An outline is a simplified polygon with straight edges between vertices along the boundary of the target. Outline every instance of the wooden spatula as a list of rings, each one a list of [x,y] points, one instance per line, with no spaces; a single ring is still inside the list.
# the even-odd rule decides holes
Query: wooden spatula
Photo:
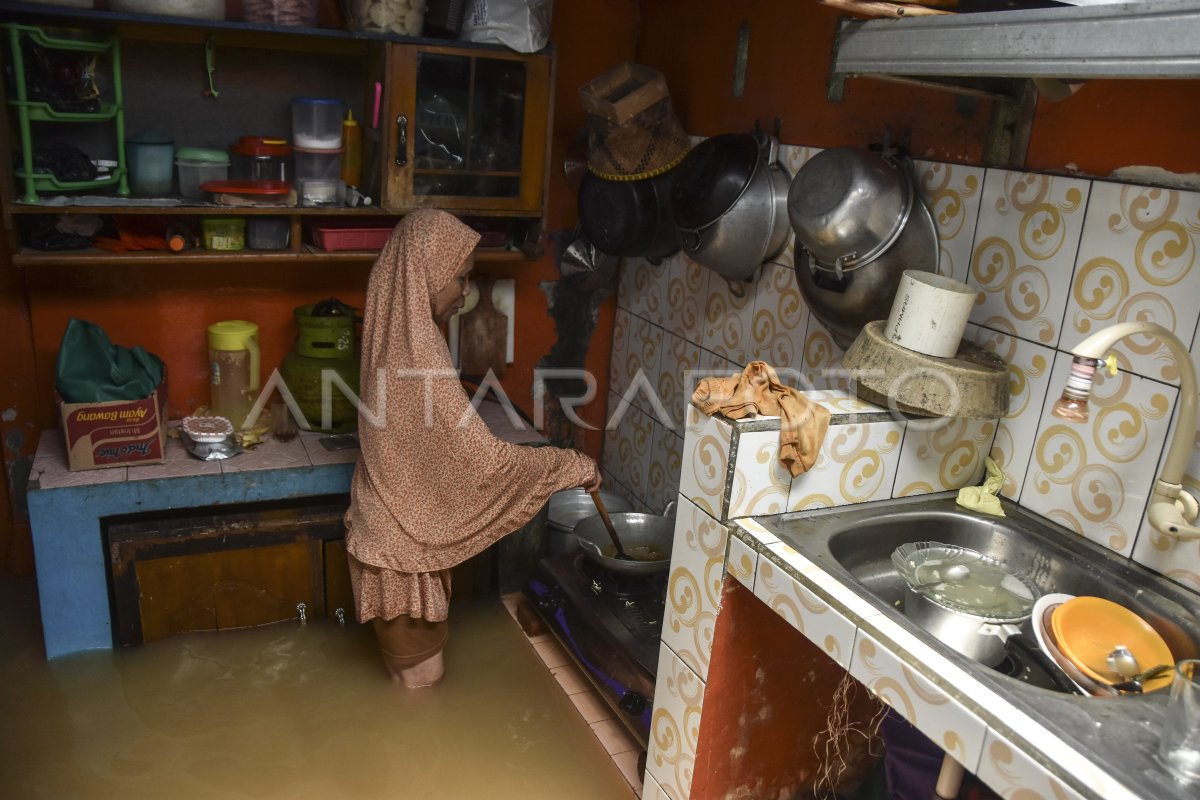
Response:
[[[618,535],[600,496],[597,490],[589,493],[606,528],[616,548],[616,558],[623,560],[635,560],[625,552],[619,539]]]

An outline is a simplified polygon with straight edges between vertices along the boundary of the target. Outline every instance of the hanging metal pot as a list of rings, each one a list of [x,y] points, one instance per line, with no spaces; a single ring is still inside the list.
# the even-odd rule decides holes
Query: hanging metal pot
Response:
[[[706,139],[691,150],[677,168],[672,188],[672,210],[682,249],[696,262],[717,272],[728,280],[746,280],[764,263],[781,253],[790,231],[787,216],[787,195],[792,176],[778,159],[778,139],[764,134],[722,134]]]
[[[672,170],[651,178],[625,181],[609,181],[589,172],[583,176],[578,195],[580,225],[585,235],[603,254],[619,257],[642,257],[655,262],[675,254],[681,249],[672,220],[670,201]]]

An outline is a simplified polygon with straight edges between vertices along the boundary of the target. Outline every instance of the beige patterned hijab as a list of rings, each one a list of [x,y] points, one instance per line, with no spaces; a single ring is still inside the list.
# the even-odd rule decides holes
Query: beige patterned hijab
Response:
[[[453,280],[480,236],[447,212],[421,209],[406,216],[398,225],[372,268],[368,283],[362,343],[360,394],[364,405],[360,418],[361,453],[352,482],[347,539],[348,551],[361,563],[405,573],[431,572],[455,566],[532,519],[554,491],[588,483],[595,472],[592,460],[572,450],[516,446],[497,439],[476,412],[459,380],[445,340],[433,317],[432,298]]]

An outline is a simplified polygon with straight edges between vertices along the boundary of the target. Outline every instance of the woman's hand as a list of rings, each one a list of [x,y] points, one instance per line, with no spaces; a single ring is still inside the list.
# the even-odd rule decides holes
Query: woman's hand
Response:
[[[591,481],[583,486],[584,490],[588,492],[598,491],[601,487],[603,481],[601,472],[598,465],[592,460],[593,472],[593,476]]]

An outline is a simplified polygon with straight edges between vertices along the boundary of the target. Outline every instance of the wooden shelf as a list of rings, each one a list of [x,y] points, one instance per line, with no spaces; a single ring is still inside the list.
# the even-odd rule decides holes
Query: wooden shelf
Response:
[[[353,250],[330,252],[320,251],[307,245],[300,251],[261,251],[249,250],[218,252],[199,250],[177,253],[161,251],[140,251],[117,253],[91,248],[82,250],[45,252],[26,248],[12,256],[13,266],[27,268],[69,265],[73,266],[104,267],[133,264],[150,266],[173,265],[205,266],[227,264],[250,265],[348,263],[372,263],[378,256],[378,250]],[[521,251],[504,248],[482,248],[477,251],[477,261],[486,263],[527,261],[527,257]]]
[[[324,217],[400,217],[404,214],[385,211],[375,206],[359,207],[232,206],[207,204],[203,205],[156,206],[150,205],[75,205],[61,206],[48,204],[14,203],[8,209],[12,215],[76,214],[103,215],[132,215],[145,216],[168,215],[205,216],[242,216],[246,215]]]

